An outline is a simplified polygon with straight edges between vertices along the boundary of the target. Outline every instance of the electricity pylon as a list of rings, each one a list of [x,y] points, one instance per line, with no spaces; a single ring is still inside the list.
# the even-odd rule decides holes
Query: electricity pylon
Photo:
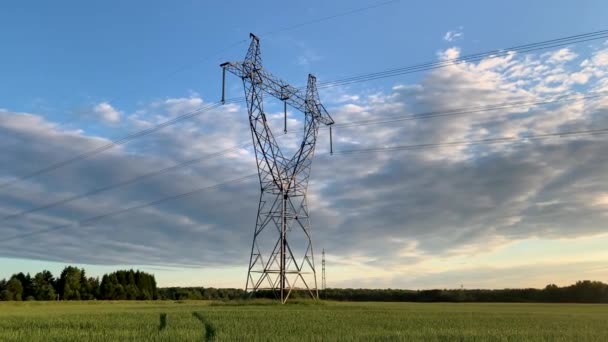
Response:
[[[250,125],[260,181],[261,191],[246,284],[245,291],[271,290],[278,292],[282,303],[286,302],[293,290],[306,290],[313,298],[318,299],[318,290],[311,237],[309,213],[306,199],[306,195],[319,124],[332,125],[334,121],[319,100],[315,76],[309,75],[305,93],[275,77],[262,67],[259,38],[250,33],[251,42],[244,60],[240,62],[228,62],[221,64],[223,70],[222,103],[224,100],[226,70],[242,79],[246,96]],[[304,130],[303,139],[299,148],[292,157],[284,156],[269,127],[263,105],[263,93],[284,101],[285,119],[288,105],[304,114]]]
[[[326,273],[325,268],[326,264],[325,259],[325,251],[323,248],[322,253],[322,284],[321,286],[322,290],[326,290]]]

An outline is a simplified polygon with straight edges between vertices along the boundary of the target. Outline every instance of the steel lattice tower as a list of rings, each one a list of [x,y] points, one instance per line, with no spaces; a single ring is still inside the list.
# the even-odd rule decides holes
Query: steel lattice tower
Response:
[[[323,248],[322,253],[322,284],[321,286],[322,290],[326,290],[326,273],[325,268],[326,264],[325,259],[325,251]]]
[[[332,125],[334,121],[319,100],[315,76],[309,75],[305,93],[275,77],[262,67],[259,38],[250,33],[251,42],[243,62],[229,62],[221,64],[223,75],[222,102],[224,99],[225,72],[228,71],[242,79],[245,91],[250,125],[260,181],[261,191],[246,283],[245,291],[272,290],[278,292],[282,303],[286,302],[293,290],[306,290],[313,298],[318,299],[317,283],[311,236],[309,212],[306,199],[306,195],[319,124]],[[284,156],[269,127],[263,105],[263,93],[285,102],[285,114],[288,105],[304,114],[304,127],[303,138],[300,146],[293,156]]]

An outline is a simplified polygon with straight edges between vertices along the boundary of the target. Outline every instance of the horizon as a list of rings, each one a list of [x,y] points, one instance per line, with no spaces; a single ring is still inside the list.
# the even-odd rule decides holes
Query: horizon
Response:
[[[328,288],[407,289],[478,289],[543,288],[548,285],[568,286],[580,280],[607,281],[608,159],[602,153],[608,146],[608,97],[608,36],[603,18],[608,2],[590,1],[579,4],[559,0],[550,6],[517,1],[506,4],[408,4],[404,1],[343,1],[290,4],[279,13],[275,4],[265,3],[255,7],[215,4],[146,2],[146,6],[116,1],[87,5],[65,0],[61,4],[5,4],[0,12],[0,39],[9,53],[0,56],[0,76],[4,80],[0,98],[0,177],[0,280],[19,272],[34,274],[45,269],[57,276],[67,264],[83,269],[96,278],[119,269],[135,269],[154,274],[159,287],[244,288],[260,190],[253,153],[245,103],[234,102],[213,106],[221,98],[223,61],[243,61],[251,32],[259,34],[264,68],[295,86],[304,85],[309,72],[318,78],[320,100],[334,119],[332,156],[327,129],[320,129],[308,192],[317,280],[321,277],[321,249],[326,252]],[[290,108],[287,119],[290,134],[283,135],[283,107],[277,100],[266,105],[272,131],[287,151],[296,149],[303,117]],[[90,156],[90,152],[119,139],[202,109],[200,114]],[[527,52],[508,48],[599,31],[592,39]],[[243,87],[235,76],[227,77],[226,99],[243,98]],[[407,68],[428,62],[441,65],[413,73]],[[87,157],[56,167],[47,168],[80,155]],[[459,58],[494,50],[478,59]],[[361,22],[374,22],[362,29]]]
[[[442,290],[447,290],[451,291],[456,290],[518,290],[533,289],[542,290],[549,286],[555,285],[561,288],[575,285],[579,283],[590,282],[595,282],[604,283],[601,281],[590,279],[581,279],[569,284],[558,284],[551,282],[543,286],[537,287],[515,287],[489,288],[467,287],[462,284],[456,287],[430,288],[414,288],[366,287],[328,287],[324,289],[319,289],[319,291],[324,290],[344,290],[348,289],[363,290],[388,290],[411,291]],[[59,271],[55,272],[47,269],[38,271],[33,273],[29,272],[14,272],[11,276],[19,274],[28,275],[33,278],[38,272],[50,271],[56,281],[60,278],[61,271],[69,267],[75,267],[78,269],[84,269],[88,277],[93,277],[101,281],[102,277],[118,271],[141,271],[156,277],[154,273],[154,267],[147,269],[142,269],[126,266],[122,268],[116,268],[106,271],[102,274],[91,274],[85,266],[81,265],[65,264]],[[243,287],[219,287],[196,285],[186,285],[164,286],[157,281],[157,286],[159,289],[176,288],[205,288],[228,289],[238,289],[243,290]],[[9,277],[4,279],[0,277],[0,281],[9,279]]]

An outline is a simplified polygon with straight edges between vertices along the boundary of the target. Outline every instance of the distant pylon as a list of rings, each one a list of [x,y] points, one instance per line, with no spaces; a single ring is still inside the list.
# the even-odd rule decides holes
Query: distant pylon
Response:
[[[322,290],[325,290],[326,288],[326,270],[325,265],[326,267],[325,255],[325,251],[323,248],[322,253]]]
[[[262,67],[259,38],[250,33],[251,42],[244,61],[223,63],[222,103],[225,95],[225,72],[229,71],[242,79],[245,90],[250,124],[260,182],[261,191],[245,290],[253,292],[264,289],[278,291],[281,302],[285,303],[293,290],[305,290],[314,298],[318,298],[317,280],[314,259],[306,194],[319,124],[332,125],[334,121],[320,102],[316,84],[316,77],[309,75],[305,93],[275,77]],[[304,113],[304,136],[297,152],[291,157],[284,156],[271,131],[263,107],[263,93],[265,93],[284,102],[285,118],[287,105]]]

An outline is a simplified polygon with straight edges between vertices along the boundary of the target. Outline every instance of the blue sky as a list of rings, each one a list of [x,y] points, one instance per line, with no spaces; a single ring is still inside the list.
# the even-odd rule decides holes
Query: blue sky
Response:
[[[2,28],[0,38],[5,47],[0,66],[3,88],[0,94],[4,106],[16,110],[44,109],[46,113],[59,117],[70,111],[81,109],[101,100],[109,101],[118,107],[133,111],[139,103],[162,98],[184,96],[193,90],[211,100],[219,97],[219,63],[228,58],[241,58],[245,43],[220,54],[222,49],[246,38],[249,32],[260,34],[382,2],[362,1],[313,1],[287,4],[277,1],[250,3],[227,1],[211,5],[201,1],[182,1],[175,3],[163,1],[105,1],[101,3],[66,1],[48,3],[22,1],[3,3],[0,15]],[[467,34],[459,44],[465,52],[473,53],[602,29],[604,15],[608,5],[601,1],[579,1],[528,2],[431,1],[422,3],[399,1],[380,7],[264,37],[264,58],[276,73],[293,82],[304,83],[306,73],[313,72],[322,80],[331,80],[355,73],[375,71],[433,60],[437,51],[450,45],[440,38],[449,30],[461,30]],[[300,56],[311,62],[303,65],[298,64]]]
[[[252,2],[230,1],[211,4],[200,1],[13,2],[0,4],[0,79],[1,136],[5,137],[0,178],[4,181],[89,150],[100,144],[219,100],[222,61],[243,59],[250,31],[260,35],[265,67],[295,85],[304,85],[308,72],[317,75],[320,82],[366,73],[605,29],[606,1],[410,2],[402,0],[384,3],[367,1]],[[608,163],[593,154],[602,143],[592,139],[514,148],[443,149],[433,154],[366,155],[313,167],[312,210],[320,231],[314,246],[329,249],[328,258],[341,269],[333,275],[333,286],[456,287],[469,275],[474,287],[541,286],[548,282],[571,282],[580,278],[607,279],[608,271],[597,265],[608,259],[596,242],[608,240],[601,228],[606,221],[600,209],[608,205],[600,172]],[[45,268],[59,271],[66,262],[84,265],[95,275],[119,267],[148,267],[167,285],[242,286],[256,204],[255,181],[165,206],[154,212],[126,215],[77,233],[65,231],[0,244],[0,278],[22,269],[32,272]],[[513,56],[322,91],[321,97],[338,123],[520,100],[537,100],[553,96],[605,89],[606,42],[595,41],[554,50]],[[235,104],[86,161],[0,191],[2,216],[17,212],[248,141],[245,107]],[[602,128],[605,104],[599,101],[503,112],[481,120],[463,119],[365,127],[337,131],[337,149],[470,140],[516,134],[543,134],[578,128]],[[244,150],[164,178],[160,177],[95,198],[3,223],[7,236],[80,219],[191,189],[193,184],[210,185],[255,172],[251,151]],[[571,209],[581,214],[568,221],[532,214],[550,209],[561,214]],[[229,77],[228,97],[243,96],[238,78]],[[314,21],[380,3],[377,7],[319,22]],[[567,165],[559,160],[571,157],[576,150],[580,159]],[[321,133],[320,152],[327,151],[327,137]],[[501,222],[515,211],[520,221]],[[465,205],[458,195],[463,192],[472,193]],[[528,260],[508,258],[513,253],[530,256]],[[565,203],[566,195],[574,195],[576,203]],[[537,267],[553,270],[541,277]],[[585,170],[581,160],[594,162]],[[406,281],[400,274],[417,274]],[[553,157],[541,163],[539,156]],[[429,207],[440,214],[428,215]],[[383,249],[393,245],[393,254]]]

